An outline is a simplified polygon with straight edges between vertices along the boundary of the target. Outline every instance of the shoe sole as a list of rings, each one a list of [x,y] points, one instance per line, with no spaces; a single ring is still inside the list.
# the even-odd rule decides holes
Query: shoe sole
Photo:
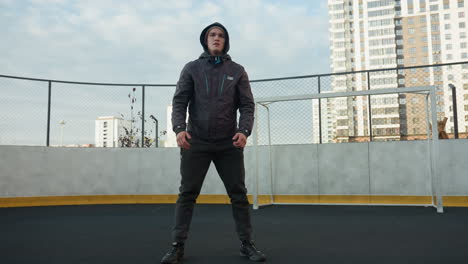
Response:
[[[249,258],[249,260],[257,262],[264,262],[267,260],[265,259],[254,259],[247,255],[241,252],[240,251],[240,256]]]
[[[183,259],[184,257],[183,255],[179,257],[176,261],[177,262],[161,262],[161,264],[176,264],[183,263]]]

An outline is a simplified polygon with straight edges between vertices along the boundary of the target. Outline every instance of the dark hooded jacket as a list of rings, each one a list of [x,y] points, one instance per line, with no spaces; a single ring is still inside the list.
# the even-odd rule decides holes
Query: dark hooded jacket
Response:
[[[204,51],[197,60],[187,63],[181,73],[173,99],[172,123],[174,132],[188,131],[191,135],[208,141],[216,141],[234,137],[235,132],[241,132],[247,136],[251,134],[253,123],[255,106],[247,74],[242,66],[232,61],[227,53],[229,49],[229,35],[224,26],[218,23],[214,23],[205,28],[202,32],[200,38]],[[207,45],[205,41],[205,33],[213,26],[221,27],[225,32],[225,45],[222,56],[213,56],[209,54]],[[240,112],[239,123],[237,127],[237,108]],[[189,115],[188,126],[186,122],[187,106]]]

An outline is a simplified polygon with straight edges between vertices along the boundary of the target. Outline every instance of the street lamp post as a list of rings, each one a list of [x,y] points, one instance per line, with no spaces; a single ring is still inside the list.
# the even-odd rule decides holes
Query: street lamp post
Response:
[[[63,144],[63,130],[65,123],[65,122],[66,121],[62,120],[58,123],[61,125],[60,134],[60,145],[62,148]]]
[[[153,119],[154,123],[155,121],[155,147],[158,148],[158,140],[159,142],[158,135],[158,119],[157,119],[152,115],[150,115],[150,118]]]

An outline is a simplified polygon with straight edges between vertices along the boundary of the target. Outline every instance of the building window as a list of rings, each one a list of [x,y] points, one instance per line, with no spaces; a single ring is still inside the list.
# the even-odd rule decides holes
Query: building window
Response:
[[[450,28],[450,24],[445,24],[444,28],[447,30],[451,29]]]
[[[463,59],[467,59],[468,57],[468,53],[464,52],[462,53],[461,54],[461,58]]]
[[[450,14],[444,14],[444,20],[449,20],[450,18]]]
[[[452,54],[447,54],[446,57],[447,60],[452,60],[453,57]]]
[[[103,124],[103,127],[106,128],[107,128],[107,122],[106,120]]]
[[[460,32],[460,39],[462,39],[466,38],[466,33],[464,32]]]
[[[468,105],[464,105],[464,111],[468,111]]]
[[[464,90],[468,90],[468,83],[466,84],[464,84],[463,87]]]
[[[409,38],[408,41],[409,44],[415,44],[415,38]]]
[[[416,53],[416,49],[417,48],[413,47],[409,49],[409,53],[411,54],[415,54]]]
[[[468,100],[468,94],[464,94],[464,100]]]
[[[107,147],[107,142],[103,142],[103,147]]]
[[[459,18],[461,18],[465,17],[465,13],[463,12],[459,12],[458,15]]]
[[[459,24],[459,28],[465,28],[466,27],[466,23],[464,22],[460,22]]]
[[[449,9],[450,7],[450,6],[449,2],[445,2],[444,5],[444,9]]]
[[[452,48],[452,44],[446,44],[446,48],[447,50],[451,50]]]
[[[408,18],[407,23],[408,21],[409,26],[410,25],[414,24],[414,19],[412,18]]]
[[[420,29],[422,33],[426,33],[427,31],[427,27],[425,26],[421,27]],[[437,30],[434,31],[438,31],[438,27],[437,25]]]
[[[458,3],[458,8],[460,8],[464,7],[464,1],[462,0],[461,1],[459,0]]]
[[[461,44],[460,42],[460,48],[467,48],[467,43],[466,42],[462,42]]]
[[[438,5],[431,5],[430,7],[430,11],[437,11],[438,9]]]
[[[415,33],[415,29],[413,28],[409,28],[408,30],[409,34],[414,34]]]
[[[451,40],[451,34],[446,34],[445,37],[446,40]]]
[[[448,77],[448,80],[453,80],[454,79],[453,75],[450,74],[446,77]]]

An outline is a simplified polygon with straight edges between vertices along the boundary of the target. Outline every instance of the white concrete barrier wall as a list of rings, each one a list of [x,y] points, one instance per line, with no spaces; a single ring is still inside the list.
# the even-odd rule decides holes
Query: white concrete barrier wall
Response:
[[[180,153],[178,148],[140,149],[100,148],[58,148],[15,146],[0,146],[0,197],[60,196],[77,195],[165,194],[177,194],[180,181],[179,169]],[[429,167],[428,143],[424,141],[403,141],[398,142],[344,143],[339,144],[283,145],[273,146],[271,150],[272,156],[273,186],[275,194],[309,195],[431,195],[431,183]],[[443,195],[468,195],[468,140],[441,140],[438,164],[442,179]],[[269,162],[269,148],[261,145],[259,166],[260,178],[260,194],[269,194],[271,188]],[[225,194],[225,188],[211,165],[202,190],[202,194]],[[252,147],[245,149],[246,182],[249,193],[253,193],[255,166],[255,156]]]

